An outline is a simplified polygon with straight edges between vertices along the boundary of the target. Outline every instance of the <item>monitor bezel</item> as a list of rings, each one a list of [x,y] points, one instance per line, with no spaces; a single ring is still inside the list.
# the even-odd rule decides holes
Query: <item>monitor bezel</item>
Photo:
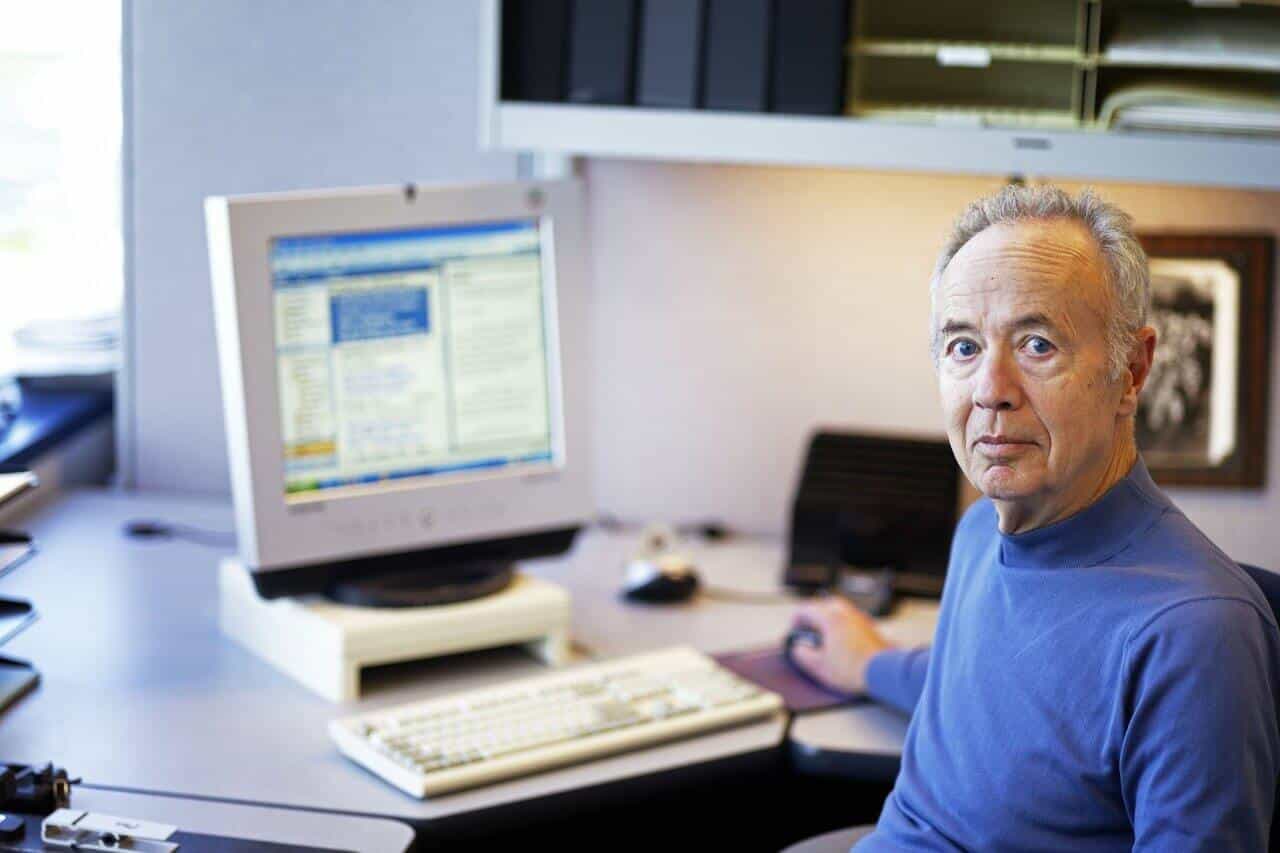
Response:
[[[589,451],[586,426],[586,266],[581,182],[570,180],[469,185],[381,187],[207,198],[206,215],[231,477],[241,561],[260,574],[335,564],[385,555],[514,540],[529,541],[530,536],[575,528],[591,518]],[[291,502],[286,497],[276,362],[273,293],[268,254],[276,237],[385,231],[538,219],[542,253],[542,278],[554,463],[525,469],[402,480],[385,490],[335,490],[338,494]]]

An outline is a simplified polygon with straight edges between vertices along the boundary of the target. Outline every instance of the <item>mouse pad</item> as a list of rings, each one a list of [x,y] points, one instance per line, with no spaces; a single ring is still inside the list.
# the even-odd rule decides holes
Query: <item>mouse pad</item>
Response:
[[[827,689],[796,672],[786,660],[776,645],[758,649],[725,653],[712,656],[718,663],[759,686],[781,695],[787,708],[795,713],[817,710],[860,701],[861,697],[853,696]]]

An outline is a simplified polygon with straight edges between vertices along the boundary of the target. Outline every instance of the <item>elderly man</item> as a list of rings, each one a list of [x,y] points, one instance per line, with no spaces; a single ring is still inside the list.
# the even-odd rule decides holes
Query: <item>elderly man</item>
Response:
[[[1151,366],[1156,332],[1145,324],[1150,286],[1146,260],[1125,213],[1088,192],[1075,199],[1055,188],[1010,187],[967,208],[940,256],[933,281],[933,346],[949,440],[961,469],[983,495],[957,526],[935,639],[931,649],[893,649],[866,617],[837,599],[814,602],[796,617],[823,632],[822,649],[800,649],[800,664],[831,686],[868,695],[912,713],[900,773],[875,828],[857,844],[857,850],[1262,851],[1267,846],[1280,752],[1276,721],[1280,668],[1280,633],[1265,599],[1243,571],[1199,531],[1152,481],[1134,445],[1137,399]]]

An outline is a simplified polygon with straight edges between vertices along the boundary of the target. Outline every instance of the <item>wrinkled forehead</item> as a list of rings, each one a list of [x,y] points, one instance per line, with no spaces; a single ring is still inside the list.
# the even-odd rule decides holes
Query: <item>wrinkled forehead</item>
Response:
[[[1082,224],[1066,220],[1005,223],[993,226],[976,235],[954,256],[938,282],[934,303],[935,323],[956,312],[995,315],[1030,308],[1066,319],[1088,310],[1101,318],[1110,308],[1110,296],[1105,283],[1104,267],[1095,241]]]

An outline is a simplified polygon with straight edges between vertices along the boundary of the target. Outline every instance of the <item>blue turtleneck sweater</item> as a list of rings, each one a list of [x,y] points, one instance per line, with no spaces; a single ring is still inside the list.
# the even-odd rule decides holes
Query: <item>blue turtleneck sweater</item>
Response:
[[[1034,851],[1265,851],[1280,763],[1276,700],[1280,686],[1280,632],[1258,587],[1170,502],[1138,461],[1128,476],[1087,509],[1054,525],[1017,535],[1000,534],[994,506],[984,499],[969,509],[957,529],[933,648],[881,653],[868,665],[868,693],[912,714],[898,778],[873,834],[856,846],[862,851]]]

